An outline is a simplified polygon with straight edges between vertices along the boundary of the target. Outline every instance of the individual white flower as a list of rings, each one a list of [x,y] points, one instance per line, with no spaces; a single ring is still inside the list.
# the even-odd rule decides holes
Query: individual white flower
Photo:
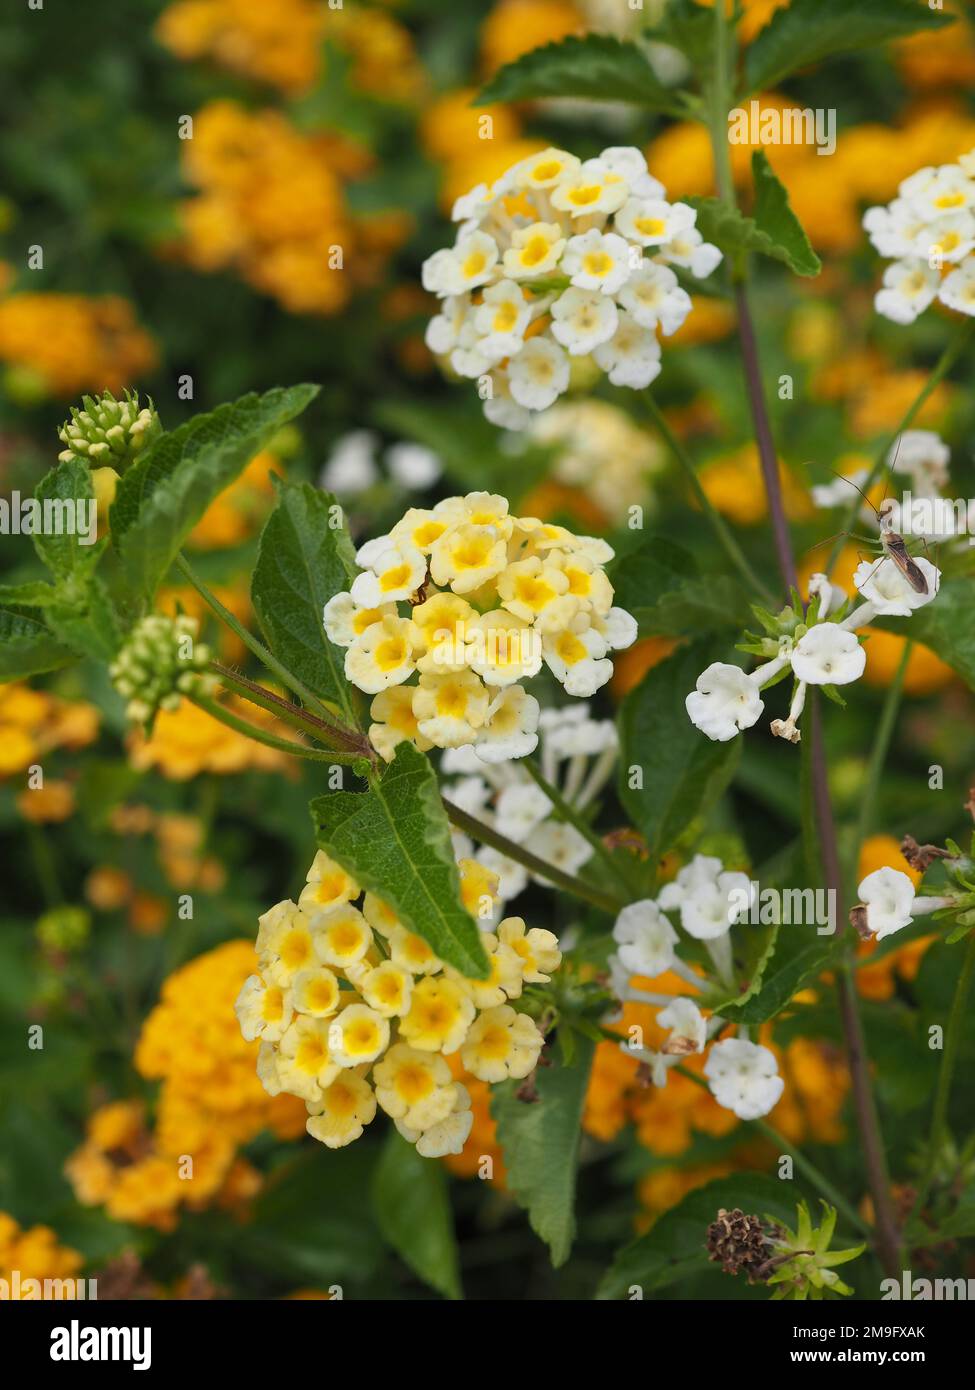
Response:
[[[483,725],[478,728],[473,750],[481,761],[488,764],[496,764],[527,756],[535,750],[538,741],[537,728],[539,708],[537,699],[526,692],[521,685],[511,685],[499,691],[490,702]]]
[[[587,615],[579,615],[569,627],[560,632],[546,633],[543,639],[542,647],[545,663],[570,695],[588,699],[609,680],[613,671],[612,661],[605,657],[607,647],[604,639],[590,623]]]
[[[704,279],[711,275],[723,259],[723,254],[717,246],[705,241],[696,227],[690,227],[678,233],[669,241],[656,249],[655,258],[669,265],[676,265],[689,271],[696,279]]]
[[[703,671],[696,681],[696,689],[686,697],[685,706],[692,723],[714,741],[727,741],[756,723],[764,707],[758,684],[738,666],[718,662],[712,664]]]
[[[621,146],[619,147],[608,147],[602,151],[599,157],[603,166],[612,173],[621,175],[632,186],[639,181],[641,185],[641,194],[648,197],[662,195],[664,191],[664,186],[648,174],[646,160],[641,150],[634,146]]]
[[[621,911],[614,925],[612,935],[618,946],[618,955],[622,964],[630,974],[654,978],[669,970],[675,959],[674,948],[678,941],[677,933],[653,899],[645,899],[630,904]]]
[[[660,907],[668,911],[680,907],[686,900],[710,889],[723,870],[722,861],[715,856],[695,854],[689,863],[680,869],[674,879],[662,887],[657,900]]]
[[[703,1052],[707,1038],[707,1023],[696,1004],[691,999],[677,996],[668,1006],[657,1013],[656,1022],[672,1032],[665,1049],[677,1056]]]
[[[562,229],[557,223],[535,222],[526,227],[516,229],[512,235],[511,246],[504,252],[503,263],[504,274],[512,280],[531,279],[549,275],[555,270],[566,244]]]
[[[859,900],[866,906],[866,927],[879,941],[913,922],[912,910],[915,899],[914,885],[907,874],[889,867],[883,867],[867,875],[860,883],[858,889]]]
[[[784,1081],[778,1074],[775,1056],[768,1048],[737,1038],[730,1038],[714,1043],[704,1066],[704,1075],[708,1078],[710,1089],[718,1103],[744,1120],[754,1120],[770,1112],[777,1103],[784,1089]]]
[[[582,234],[571,237],[566,244],[560,267],[562,272],[569,275],[572,284],[579,289],[597,291],[609,295],[615,294],[626,281],[630,273],[629,244],[618,234],[601,232],[595,227]]]
[[[423,583],[426,576],[426,559],[416,548],[404,542],[385,548],[354,580],[350,592],[355,603],[364,608],[376,608],[385,603],[393,603],[409,599]]]
[[[566,354],[558,344],[540,336],[529,340],[508,365],[508,379],[511,396],[518,406],[531,411],[546,410],[569,387],[570,367]],[[508,428],[521,428],[515,423]]]
[[[975,219],[968,210],[938,218],[926,224],[916,237],[912,253],[934,265],[938,262],[951,264],[961,261],[975,249]]]
[[[603,638],[609,650],[623,650],[629,647],[636,641],[638,634],[638,624],[636,618],[626,610],[613,605],[605,615],[595,614],[592,618],[592,624]]]
[[[847,599],[847,595],[840,585],[831,582],[825,573],[818,572],[810,576],[807,586],[808,595],[810,600],[818,596],[819,600],[819,616],[825,617],[841,608]]]
[[[881,255],[899,260],[917,257],[917,238],[928,224],[926,219],[919,217],[907,200],[898,197],[887,206],[872,207],[865,212],[862,223],[871,242]]]
[[[932,303],[939,289],[940,278],[938,272],[923,261],[912,259],[895,262],[886,268],[883,278],[883,288],[875,295],[875,309],[883,316],[899,324],[910,324]],[[950,280],[963,274],[963,270],[957,270],[941,285],[941,297],[944,301],[944,290]],[[974,304],[969,312],[975,312]]]
[[[425,344],[434,355],[447,355],[458,345],[462,329],[467,319],[469,304],[467,297],[463,295],[451,295],[441,301],[440,313],[430,319],[425,332]]]
[[[850,501],[856,488],[862,487],[868,476],[868,469],[858,469],[851,473],[837,477],[827,484],[813,484],[811,491],[813,502],[818,508],[827,509],[847,505]],[[869,516],[874,515],[871,509]]]
[[[540,152],[529,156],[518,164],[510,172],[512,188],[541,189],[549,189],[578,171],[581,166],[579,159],[570,153],[555,147],[549,147]]]
[[[531,837],[530,846],[532,852],[548,864],[569,874],[574,874],[591,858],[593,851],[592,847],[582,834],[570,824],[549,819],[538,826]],[[540,872],[531,876],[539,881],[548,882]]]
[[[714,879],[686,896],[680,905],[681,923],[688,934],[700,940],[711,941],[726,935],[732,925],[748,912],[754,896],[754,890],[747,875],[739,872],[722,872]]]
[[[975,184],[958,164],[948,164],[939,167],[932,178],[912,184],[909,198],[918,214],[935,219],[970,208],[975,200]]]
[[[495,825],[503,835],[516,843],[527,843],[530,834],[549,814],[552,808],[551,799],[533,782],[518,782],[503,788],[497,797]]]
[[[690,296],[679,285],[676,274],[666,266],[652,262],[646,262],[631,273],[618,296],[620,304],[629,311],[636,323],[647,329],[654,329],[659,325],[664,335],[669,335],[678,329],[686,318],[692,307]]]
[[[625,178],[597,159],[586,160],[577,171],[560,180],[550,193],[552,206],[560,211],[566,212],[572,217],[583,217],[598,213],[611,214],[617,211],[627,199],[629,188]]]
[[[424,490],[432,486],[442,475],[442,463],[437,454],[425,446],[412,442],[404,441],[392,444],[385,453],[385,462],[391,476],[401,486],[409,490]]]
[[[358,430],[346,434],[336,441],[319,477],[319,485],[340,499],[355,497],[378,481],[379,472],[374,458],[378,444],[378,436],[370,430]]]
[[[917,592],[891,558],[885,555],[878,560],[863,560],[853,574],[853,582],[861,596],[872,604],[876,616],[908,616],[914,611],[932,600],[938,592],[941,571],[923,557],[917,557],[914,561],[927,582],[927,593]]]
[[[615,225],[626,237],[644,246],[660,246],[687,232],[694,227],[697,212],[685,203],[671,204],[662,199],[632,198],[618,212],[615,219]]]
[[[504,279],[485,290],[482,302],[473,312],[473,327],[477,337],[477,350],[491,364],[517,354],[523,346],[525,332],[531,320],[531,308],[521,287],[514,280]]]
[[[864,672],[866,654],[855,633],[831,622],[822,622],[809,629],[798,642],[792,652],[792,668],[797,679],[813,685],[843,685],[857,680]]]
[[[969,316],[975,316],[975,257],[970,257],[941,281],[938,296],[939,300],[948,307]],[[932,272],[936,280],[938,272]]]
[[[563,292],[552,306],[552,335],[572,355],[586,355],[613,337],[618,325],[618,310],[612,299],[595,291],[570,288]]]
[[[357,604],[349,592],[335,594],[323,607],[323,624],[326,635],[332,643],[347,648],[370,626],[386,617],[397,617],[396,603],[386,603],[374,608],[364,608]]]
[[[644,327],[625,309],[618,313],[618,326],[612,338],[596,347],[592,353],[596,364],[606,372],[612,384],[638,390],[646,387],[659,375],[661,368],[661,353],[659,341],[652,330]]]
[[[422,270],[423,288],[441,297],[463,294],[486,283],[491,279],[499,258],[499,250],[494,238],[481,230],[460,236],[454,248],[440,250],[425,261]]]

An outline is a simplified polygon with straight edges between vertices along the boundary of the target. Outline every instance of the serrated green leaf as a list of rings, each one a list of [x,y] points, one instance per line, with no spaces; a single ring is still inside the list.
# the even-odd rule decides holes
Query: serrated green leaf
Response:
[[[920,31],[938,28],[954,21],[956,17],[933,10],[920,0],[837,0],[792,0],[788,7],[777,10],[770,22],[750,43],[744,61],[745,94],[777,86],[789,74],[836,54],[879,45],[888,40]]]
[[[760,987],[738,1003],[731,1002],[721,1010],[731,1020],[748,1025],[761,1023],[776,1016],[802,988],[825,970],[837,949],[838,934],[818,936],[813,925],[780,925],[770,959],[765,964]]]
[[[635,44],[600,34],[588,34],[582,37],[574,36],[534,49],[501,68],[479,93],[476,104],[542,98],[563,97],[634,102],[646,108],[674,115],[684,114],[685,109],[676,92],[662,84],[645,56]]]
[[[0,606],[39,608],[43,608],[59,601],[58,590],[48,582],[39,580],[15,584],[0,584]]]
[[[408,743],[401,743],[379,780],[367,792],[334,791],[309,803],[318,843],[360,883],[386,901],[408,928],[424,938],[440,959],[472,978],[487,978],[488,963],[477,925],[460,901],[458,870],[453,856],[449,828],[433,769],[426,757]]]
[[[275,388],[260,396],[252,394],[194,418],[175,430],[160,437],[121,478],[110,514],[112,537],[130,581],[139,593],[150,598],[167,572],[182,543],[216,496],[229,485],[279,428],[303,411],[318,391],[318,386],[301,385],[287,388]]]
[[[6,609],[0,609],[0,682],[13,681],[60,668],[76,660],[76,655],[70,648],[59,642],[53,634],[38,618]]]
[[[975,579],[968,576],[943,580],[935,598],[908,618],[879,619],[875,625],[925,644],[959,674],[970,688],[975,689]]]
[[[739,630],[748,617],[747,597],[738,584],[729,579],[717,585],[712,577],[701,576],[693,557],[680,546],[663,537],[647,536],[636,549],[621,557],[610,572],[617,604],[633,614],[639,625],[641,635],[687,636],[730,629]]]
[[[323,627],[323,610],[326,602],[337,593],[348,589],[357,572],[352,545],[345,527],[334,527],[336,499],[304,483],[283,485],[279,490],[277,502],[262,531],[251,589],[252,602],[268,645],[281,662],[320,698],[340,708],[352,724],[356,722],[355,704],[344,671],[344,652],[329,641]]]
[[[59,464],[42,478],[35,489],[35,498],[51,512],[51,526],[32,534],[33,543],[39,557],[58,579],[82,578],[97,561],[102,548],[94,544],[94,529],[91,544],[82,544],[79,535],[74,533],[75,527],[81,522],[80,507],[90,508],[90,517],[93,529],[95,524],[95,503],[89,467],[79,459],[73,458]],[[70,516],[71,530],[65,524]]]
[[[449,1299],[462,1298],[458,1254],[445,1171],[438,1161],[419,1156],[415,1147],[391,1128],[373,1176],[372,1193],[377,1221],[384,1238],[418,1277]]]
[[[619,717],[621,746],[619,796],[632,821],[647,842],[651,863],[656,863],[696,815],[712,806],[732,776],[741,751],[741,739],[721,743],[710,740],[692,724],[685,708],[685,698],[694,688],[697,677],[716,657],[710,644],[699,644],[680,649],[648,672],[643,681],[624,700]],[[631,768],[641,769],[642,788],[631,788]]]
[[[558,1267],[568,1259],[575,1233],[574,1205],[582,1115],[595,1046],[588,1038],[578,1037],[573,1066],[555,1065],[537,1070],[535,1083],[538,1099],[532,1102],[517,1099],[520,1082],[509,1081],[493,1088],[491,1107],[506,1167],[508,1190],[526,1210],[533,1230],[549,1247],[553,1266]]]
[[[631,1289],[640,1288],[643,1298],[708,1269],[709,1263],[706,1247],[707,1228],[716,1218],[719,1210],[739,1207],[748,1214],[769,1214],[783,1225],[793,1219],[795,1214],[794,1185],[756,1173],[742,1172],[734,1176],[718,1179],[687,1194],[680,1203],[658,1219],[650,1231],[620,1250],[598,1288],[597,1298],[603,1300],[632,1298]]]
[[[112,662],[118,651],[124,634],[122,625],[107,588],[97,575],[93,575],[85,585],[82,596],[69,602],[54,603],[45,608],[45,620],[56,637],[76,649],[80,655],[93,656],[104,662]]]
[[[754,216],[746,216],[737,209],[717,198],[693,196],[685,200],[698,211],[696,225],[706,240],[712,242],[728,255],[744,252],[756,252],[786,264],[795,274],[808,277],[819,274],[821,263],[789,205],[786,191],[775,175],[762,151],[755,151],[752,162],[755,190]]]

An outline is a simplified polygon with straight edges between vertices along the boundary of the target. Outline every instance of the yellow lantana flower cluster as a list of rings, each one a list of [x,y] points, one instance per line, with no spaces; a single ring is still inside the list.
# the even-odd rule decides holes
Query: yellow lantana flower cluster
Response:
[[[44,755],[59,747],[77,750],[93,742],[98,734],[100,718],[98,709],[83,701],[65,701],[48,692],[34,689],[24,684],[12,682],[0,685],[0,779],[24,772],[31,764],[40,762]]]
[[[153,341],[138,325],[130,302],[114,295],[97,297],[49,292],[22,292],[0,299],[0,359],[16,371],[22,394],[74,396],[87,389],[120,391],[156,366],[156,350]]]
[[[614,668],[607,652],[630,646],[638,629],[631,614],[613,605],[613,588],[603,568],[615,553],[603,539],[575,535],[563,527],[509,514],[507,499],[483,491],[441,500],[432,510],[411,508],[386,536],[367,542],[355,556],[362,569],[349,590],[335,595],[324,607],[324,626],[329,640],[346,649],[345,674],[350,683],[373,696],[370,738],[383,757],[391,760],[397,743],[408,739],[420,749],[472,746],[484,763],[498,763],[530,754],[536,746],[540,704],[520,683],[540,673],[543,662],[570,695],[586,699],[609,680]]]
[[[490,978],[473,981],[439,959],[424,939],[410,931],[381,899],[366,891],[361,908],[353,905],[361,886],[340,866],[319,850],[298,900],[279,902],[260,918],[257,946],[259,971],[246,980],[235,1005],[241,1032],[246,1041],[261,1040],[256,1072],[270,1096],[290,1093],[306,1102],[308,1133],[332,1149],[354,1142],[382,1108],[424,1158],[460,1153],[472,1128],[471,1095],[454,1077],[447,1059],[457,1054],[465,1070],[486,1083],[526,1077],[535,1068],[545,1039],[532,1018],[510,1006],[527,984],[547,982],[562,960],[554,934],[541,929],[526,930],[523,919],[509,918],[481,938],[490,963]],[[473,915],[483,898],[496,896],[497,878],[474,860],[460,861],[462,899]]]
[[[324,133],[304,134],[275,110],[249,111],[231,100],[209,102],[194,118],[194,139],[185,142],[184,163],[186,177],[201,191],[180,206],[184,235],[172,250],[202,272],[234,268],[249,285],[274,298],[291,313],[331,315],[344,308],[354,287],[374,282],[384,261],[410,231],[409,217],[394,211],[354,219],[346,204],[345,181],[365,174],[371,161],[366,151],[342,135]]]
[[[50,1227],[41,1225],[24,1228],[7,1212],[0,1211],[0,1279],[6,1281],[8,1291],[5,1296],[21,1299],[33,1299],[42,1296],[28,1281],[63,1280],[74,1278],[84,1263],[83,1255],[69,1247],[60,1245],[56,1233]],[[67,1296],[67,1289],[52,1293],[55,1298]]]

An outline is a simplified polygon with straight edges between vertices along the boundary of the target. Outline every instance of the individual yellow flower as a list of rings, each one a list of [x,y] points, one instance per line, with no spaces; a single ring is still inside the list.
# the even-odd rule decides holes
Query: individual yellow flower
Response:
[[[422,1132],[447,1117],[453,1109],[452,1076],[450,1067],[444,1058],[436,1052],[422,1052],[402,1042],[393,1045],[374,1069],[373,1076],[378,1103],[391,1118],[402,1121],[409,1129]]]
[[[387,937],[391,960],[395,966],[414,975],[434,975],[442,969],[442,963],[424,938],[397,923],[388,930]]]
[[[418,982],[414,988],[410,1011],[400,1024],[400,1034],[414,1047],[425,1052],[441,1052],[447,1055],[458,1050],[463,1042],[475,1014],[475,1006],[459,984],[442,976],[434,977],[428,976]]]
[[[327,1088],[340,1072],[341,1065],[330,1053],[330,1036],[334,1021],[297,1015],[282,1037],[277,1050],[277,1072],[279,1081],[291,1094],[313,1103],[321,1099],[323,1089]]]
[[[499,876],[490,868],[473,858],[464,858],[458,861],[461,901],[469,913],[477,919],[487,919],[492,915],[496,904],[500,901],[499,892]]]
[[[348,680],[366,693],[376,694],[406,681],[417,667],[414,657],[417,633],[411,620],[388,615],[367,627],[345,652],[345,673]]]
[[[316,967],[300,972],[294,979],[292,987],[294,1006],[297,1011],[315,1018],[324,1018],[334,1014],[341,1000],[341,989],[337,976],[326,967]],[[265,1035],[270,1042],[276,1040]]]
[[[395,1121],[396,1127],[410,1142],[414,1142],[418,1153],[426,1158],[440,1158],[452,1154],[460,1154],[471,1131],[473,1120],[470,1095],[465,1086],[455,1081],[450,1088],[452,1095],[452,1110],[445,1118],[432,1125],[420,1134],[406,1126],[402,1120]]]
[[[469,593],[494,578],[504,570],[507,563],[506,539],[499,535],[493,524],[480,524],[465,522],[450,528],[433,545],[430,557],[430,570],[434,583],[444,587],[448,586],[457,594]]]
[[[389,1020],[366,1004],[349,1004],[335,1018],[329,1028],[329,1046],[332,1059],[344,1068],[351,1068],[372,1063],[387,1047],[390,1035]]]
[[[306,886],[299,897],[298,905],[314,925],[324,913],[333,908],[349,902],[358,896],[361,890],[353,878],[323,851],[318,850],[306,877]]]
[[[447,973],[450,978],[456,980],[469,994],[477,1009],[481,1010],[493,1008],[521,995],[523,982],[521,956],[509,946],[502,944],[493,932],[481,932],[481,943],[489,960],[489,974],[487,979],[481,980],[464,977],[452,967],[448,967]]]
[[[510,563],[498,579],[498,593],[503,607],[527,622],[534,623],[541,632],[553,632],[563,630],[579,609],[579,601],[569,593],[570,578],[557,563],[534,556]]]
[[[316,949],[318,943],[310,920],[295,903],[287,901],[276,905],[260,918],[258,948],[263,972],[268,979],[281,986],[289,986],[298,973],[317,964]]]
[[[345,969],[362,961],[373,942],[371,929],[360,911],[348,903],[329,909],[316,923],[315,938],[315,952],[322,963],[340,970]]]
[[[421,675],[413,696],[413,710],[420,732],[438,747],[458,747],[472,742],[487,718],[489,701],[488,692],[474,671],[466,670],[439,675],[427,673]]]
[[[520,958],[522,978],[525,983],[548,983],[551,978],[550,972],[556,971],[561,963],[562,955],[558,945],[558,940],[552,932],[539,928],[527,930],[523,918],[510,917],[503,920],[497,928],[497,935],[501,944],[509,948]]]
[[[527,1015],[519,1013],[505,1004],[487,1010],[480,1014],[471,1026],[461,1050],[461,1059],[466,1069],[483,1081],[496,1083],[511,1077],[518,1079],[526,1077],[536,1066],[544,1040],[534,1021]]]
[[[407,1013],[410,1005],[413,985],[412,976],[408,970],[400,967],[392,960],[386,960],[368,970],[357,983],[365,1003],[383,1017],[390,1018]]]
[[[394,757],[396,746],[403,741],[408,741],[423,752],[432,747],[430,740],[420,733],[416,717],[413,711],[414,687],[394,686],[377,694],[370,705],[371,718],[376,721],[369,726],[369,740],[387,763]]]
[[[313,1103],[306,1127],[309,1134],[330,1148],[343,1147],[360,1137],[366,1124],[370,1123],[376,1114],[376,1097],[368,1082],[353,1071],[345,1071],[324,1089],[319,1100]]]
[[[291,991],[279,984],[268,984],[257,974],[247,977],[235,1004],[235,1009],[242,1035],[248,1043],[259,1037],[269,1042],[279,1041],[291,1022],[293,1011]]]
[[[367,922],[384,938],[388,938],[394,927],[401,925],[395,911],[373,892],[366,892],[363,903],[362,912]]]

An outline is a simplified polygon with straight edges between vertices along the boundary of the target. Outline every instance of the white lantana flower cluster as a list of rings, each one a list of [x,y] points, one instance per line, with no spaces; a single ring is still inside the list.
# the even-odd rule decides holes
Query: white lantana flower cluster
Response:
[[[695,226],[696,211],[685,203],[668,203],[663,185],[650,174],[643,155],[636,147],[613,147],[584,162],[564,150],[549,148],[509,168],[491,187],[481,184],[456,202],[452,216],[459,225],[454,246],[438,251],[423,264],[423,286],[442,300],[441,310],[430,322],[425,340],[433,353],[446,357],[458,376],[479,380],[486,415],[495,423],[513,429],[524,428],[533,413],[547,409],[569,388],[572,359],[590,358],[617,385],[643,389],[660,373],[659,332],[667,336],[680,327],[693,305],[672,267],[683,267],[699,278],[709,275],[721,260],[720,250],[704,241]]]
[[[733,925],[747,915],[755,892],[747,874],[726,871],[719,858],[697,854],[656,897],[629,904],[619,915],[612,931],[617,950],[610,958],[611,986],[618,999],[659,1007],[656,1022],[670,1033],[660,1049],[633,1046],[629,1040],[620,1044],[622,1050],[645,1064],[654,1086],[666,1086],[669,1070],[689,1056],[709,1051],[703,1070],[717,1103],[746,1120],[760,1118],[775,1107],[785,1087],[770,1049],[750,1041],[741,1025],[738,1036],[712,1041],[726,1025],[718,1014],[705,1018],[696,1002],[689,997],[654,993],[632,985],[634,975],[650,981],[666,972],[674,972],[698,994],[707,981],[676,954],[681,938],[668,913],[679,921],[684,934],[704,943],[711,960],[716,981],[724,990],[733,985],[730,932]]]
[[[889,204],[868,209],[862,222],[876,251],[892,260],[883,274],[883,286],[874,299],[879,314],[899,324],[910,324],[936,300],[952,310],[975,317],[975,149],[951,164],[924,167],[901,182],[896,196]]]
[[[630,646],[638,634],[634,617],[613,604],[613,590],[603,567],[615,554],[607,542],[532,518],[511,516],[506,498],[483,491],[439,501],[432,510],[411,508],[387,535],[367,542],[355,556],[362,569],[349,591],[337,594],[324,606],[324,627],[329,640],[346,649],[345,674],[351,683],[372,696],[370,739],[388,761],[400,741],[409,740],[421,750],[472,746],[479,760],[493,764],[529,755],[538,743],[539,703],[523,685],[546,665],[570,696],[587,698],[607,682],[614,671],[609,652]]]
[[[728,741],[757,722],[763,712],[762,690],[788,676],[790,669],[795,682],[787,718],[771,721],[772,734],[797,744],[801,737],[798,725],[809,685],[833,688],[855,682],[864,672],[867,656],[857,633],[879,616],[907,616],[935,598],[940,584],[940,571],[923,556],[913,560],[927,582],[927,593],[918,593],[887,554],[861,562],[852,578],[862,602],[843,617],[848,597],[824,575],[814,575],[808,584],[812,601],[805,621],[797,623],[793,634],[766,639],[769,646],[778,646],[778,654],[749,673],[733,663],[714,662],[699,675],[695,689],[686,697],[685,706],[692,723],[714,741]],[[839,596],[838,621],[829,619]]]
[[[440,772],[455,779],[444,784],[444,792],[449,801],[564,872],[575,875],[594,853],[590,842],[573,826],[555,816],[549,798],[517,762],[485,765],[471,749],[445,750]],[[544,780],[558,789],[574,810],[583,811],[595,799],[611,775],[618,756],[618,737],[613,720],[593,720],[586,703],[542,711],[539,720],[539,757]],[[498,911],[527,888],[530,880],[547,882],[491,846],[476,849],[466,834],[453,829],[452,837],[457,858],[473,858],[497,877]]]
[[[468,1089],[454,1080],[447,1058],[457,1052],[467,1072],[489,1083],[528,1076],[537,1063],[545,1039],[532,1018],[510,1006],[530,983],[547,983],[562,961],[555,935],[511,916],[481,937],[491,968],[488,980],[472,980],[440,961],[423,938],[409,931],[383,901],[367,891],[359,908],[360,885],[321,850],[315,857],[298,900],[278,903],[261,917],[256,945],[260,969],[244,983],[235,1007],[244,1039],[260,1039],[257,1073],[268,1094],[290,1093],[306,1101],[308,1133],[332,1149],[354,1142],[381,1108],[424,1158],[461,1153],[473,1123]],[[461,863],[461,895],[472,916],[492,890],[492,878],[479,864]]]

